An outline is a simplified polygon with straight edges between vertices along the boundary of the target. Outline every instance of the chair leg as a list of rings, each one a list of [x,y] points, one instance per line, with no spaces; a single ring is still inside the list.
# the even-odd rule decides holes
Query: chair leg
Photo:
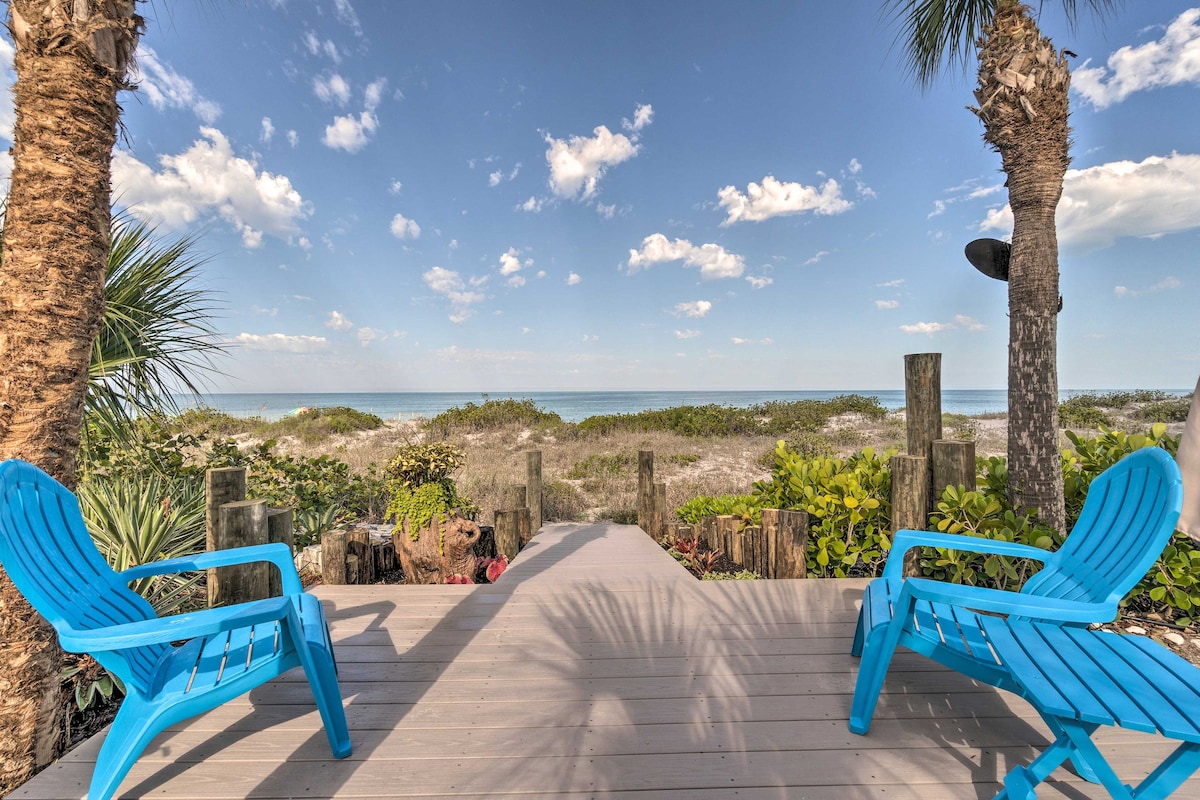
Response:
[[[849,722],[850,731],[863,736],[868,732],[883,684],[902,631],[903,619],[894,619],[889,625],[876,628],[864,634],[864,642],[860,650],[862,655],[854,692]]]
[[[1072,750],[1070,757],[1072,767],[1079,776],[1084,780],[1091,783],[1098,784],[1102,782],[1100,778],[1090,764]],[[1043,721],[1047,724],[1056,740],[1066,739],[1066,733],[1058,719],[1051,714],[1041,714]],[[1088,732],[1095,729],[1094,724]]]
[[[133,696],[126,696],[107,734],[99,752],[87,795],[88,800],[110,800],[133,765],[151,741],[165,726],[160,723],[159,709]]]
[[[865,598],[864,603],[859,612],[854,637],[850,654],[854,657],[860,657],[863,651],[865,634],[865,619],[864,621],[866,607]]]
[[[334,756],[339,759],[347,757],[352,751],[347,722],[338,683],[336,667],[331,651],[314,648],[310,653],[314,671],[305,670],[329,740],[330,746]]]

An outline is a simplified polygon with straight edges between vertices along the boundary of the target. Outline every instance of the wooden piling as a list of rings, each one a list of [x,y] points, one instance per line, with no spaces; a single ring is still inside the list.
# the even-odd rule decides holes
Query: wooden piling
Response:
[[[224,606],[269,597],[270,572],[272,568],[265,561],[212,569],[208,570],[207,581],[209,607]],[[214,550],[267,544],[267,504],[265,500],[241,500],[222,504],[218,510]]]
[[[530,511],[530,526],[534,536],[539,531],[543,523],[543,491],[542,452],[538,450],[527,451],[527,500],[526,504]]]
[[[520,547],[523,549],[533,537],[534,532],[532,528],[532,523],[530,509],[526,507],[517,510],[518,539]]]
[[[498,511],[494,515],[494,534],[497,552],[506,556],[510,561],[516,557],[520,550],[518,511],[512,510]]]
[[[652,503],[649,521],[650,528],[646,531],[657,541],[663,537],[666,512],[666,483],[653,483]]]
[[[365,528],[354,528],[347,531],[346,542],[346,547],[348,555],[347,582],[359,585],[375,583],[375,558],[372,551],[369,530]],[[356,573],[351,580],[349,564],[354,562],[356,558]]]
[[[637,509],[638,525],[649,534],[650,516],[653,508],[654,458],[654,451],[639,451],[638,466],[638,482]]]
[[[504,504],[506,510],[516,510],[527,507],[527,489],[525,485],[513,485],[506,491]]]
[[[289,508],[268,508],[267,515],[267,538],[270,543],[284,543],[294,555],[295,551],[294,532],[294,511]],[[278,570],[272,565],[268,565],[269,581],[269,596],[273,597],[282,595],[282,577]]]
[[[247,469],[239,467],[208,469],[205,474],[206,506],[205,518],[206,530],[206,549],[211,552],[221,548],[216,545],[219,523],[219,508],[226,503],[241,501],[246,499],[246,485]]]
[[[939,439],[933,442],[932,449],[933,497],[929,498],[935,507],[946,486],[963,486],[968,490],[976,489],[977,475],[975,442]]]
[[[934,441],[942,438],[941,385],[941,354],[937,353],[905,354],[906,443],[908,455],[925,457],[926,508],[923,513],[925,517],[932,509],[932,505],[927,505],[933,500],[932,459],[932,445]],[[923,523],[919,529],[925,529]]]
[[[342,530],[323,533],[321,538],[322,556],[322,581],[328,585],[344,585],[348,583],[347,566],[347,532]]]
[[[775,538],[776,551],[774,565],[774,577],[782,579],[795,579],[807,577],[807,549],[809,530],[809,520],[807,512],[792,510],[779,510],[778,515],[777,531]]]
[[[917,530],[926,530],[928,526],[929,490],[928,461],[924,456],[908,455],[894,455],[890,461],[890,467],[892,487],[892,524],[893,532],[906,529]],[[920,575],[918,563],[918,548],[909,551],[905,559],[904,573],[907,577]]]

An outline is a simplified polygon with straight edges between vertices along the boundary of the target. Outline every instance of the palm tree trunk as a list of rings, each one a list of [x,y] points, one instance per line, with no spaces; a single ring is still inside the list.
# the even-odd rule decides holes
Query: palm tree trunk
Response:
[[[0,285],[0,458],[20,457],[41,467],[73,488],[92,344],[100,325],[110,225],[110,163],[119,113],[115,93],[125,86],[126,72],[142,26],[132,0],[10,0],[8,23],[15,47],[14,130],[13,167],[5,222]],[[52,632],[0,573],[0,793],[13,789],[55,756],[61,742],[60,652]]]
[[[1059,274],[1055,214],[1069,160],[1068,95],[1070,76],[1065,60],[1039,31],[1026,6],[1005,0],[998,4],[993,23],[984,29],[979,55],[978,109],[973,109],[985,125],[984,138],[1002,157],[1014,222],[1009,278],[1009,426],[1008,447],[1009,495],[1016,508],[1036,511],[1042,523],[1062,531],[1066,524],[1058,438],[1058,396],[1056,350]]]

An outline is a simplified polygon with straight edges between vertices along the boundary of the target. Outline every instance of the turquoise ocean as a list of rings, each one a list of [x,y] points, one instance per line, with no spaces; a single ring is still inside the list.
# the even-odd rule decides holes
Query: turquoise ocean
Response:
[[[876,398],[888,410],[903,409],[905,402],[903,390],[866,390],[824,391],[611,391],[589,392],[410,392],[366,393],[213,393],[199,399],[180,398],[181,406],[188,407],[202,405],[240,417],[260,417],[267,420],[279,419],[301,408],[344,406],[375,414],[385,420],[430,418],[450,408],[497,399],[532,400],[538,407],[557,414],[566,422],[578,422],[590,416],[631,413],[687,405],[713,404],[736,407],[747,407],[770,401],[826,400],[840,395],[855,394]],[[942,389],[943,412],[971,415],[1007,411],[1007,392],[1003,389]],[[1062,390],[1061,400],[1089,391],[1100,393],[1106,390]],[[1189,390],[1164,390],[1172,394],[1186,395]]]

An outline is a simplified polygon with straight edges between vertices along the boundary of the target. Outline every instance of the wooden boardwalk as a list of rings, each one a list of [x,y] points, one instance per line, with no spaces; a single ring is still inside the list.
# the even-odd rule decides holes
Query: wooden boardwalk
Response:
[[[346,761],[333,760],[302,676],[295,672],[157,738],[122,785],[121,798],[310,798],[489,797],[542,798],[764,798],[938,800],[993,797],[1011,766],[1029,761],[1046,741],[1043,725],[1025,702],[953,674],[910,652],[898,655],[869,737],[852,735],[846,726],[857,661],[847,655],[863,581],[696,582],[636,526],[547,525],[495,586],[321,587],[337,650],[354,751]],[[15,798],[81,798],[100,742],[93,738],[11,795]],[[1171,747],[1156,737],[1110,730],[1097,737],[1127,781],[1139,780]],[[1039,796],[1077,800],[1108,795],[1061,769]],[[1193,778],[1176,796],[1200,797],[1200,782]]]

